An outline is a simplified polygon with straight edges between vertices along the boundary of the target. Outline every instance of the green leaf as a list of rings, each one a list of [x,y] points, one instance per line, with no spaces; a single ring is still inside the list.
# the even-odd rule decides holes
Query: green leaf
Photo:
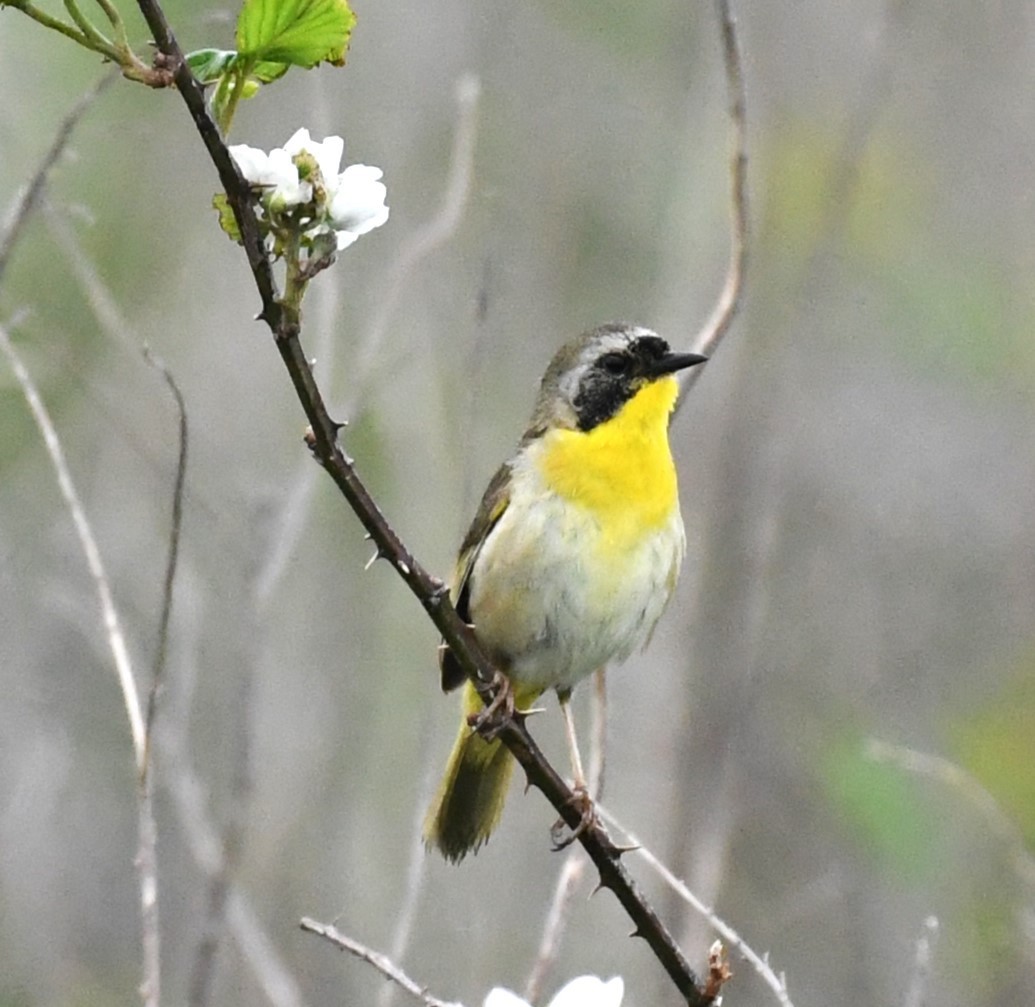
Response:
[[[213,83],[233,66],[238,55],[235,51],[207,48],[194,51],[185,56],[186,61],[193,74],[203,84],[209,84]]]
[[[291,64],[309,68],[323,61],[342,66],[355,18],[346,0],[245,0],[237,25],[237,44],[242,56],[255,61]]]
[[[942,827],[926,801],[916,780],[903,770],[895,766],[876,762],[867,756],[861,738],[850,735],[836,742],[824,753],[819,766],[825,791],[839,818],[857,843],[879,861],[891,867],[903,878],[914,882],[929,878],[937,871],[937,838]]]
[[[272,82],[283,76],[291,65],[285,62],[265,61],[260,61],[250,68],[249,77],[263,85]]]
[[[213,196],[212,205],[217,210],[219,226],[235,243],[242,244],[241,234],[235,216],[225,193],[220,192]]]
[[[248,78],[254,80],[259,84],[266,84],[278,79],[286,73],[290,64],[282,62],[268,61],[256,61],[252,58],[243,58],[236,50],[222,50],[209,48],[197,50],[188,54],[185,58],[195,77],[203,84],[207,85],[215,83],[222,77],[232,77],[241,66],[246,69]]]
[[[994,798],[1009,821],[1016,825],[1029,851],[1035,851],[1035,701],[1035,654],[1028,653],[1002,688],[958,720],[953,729],[956,752],[961,763]]]

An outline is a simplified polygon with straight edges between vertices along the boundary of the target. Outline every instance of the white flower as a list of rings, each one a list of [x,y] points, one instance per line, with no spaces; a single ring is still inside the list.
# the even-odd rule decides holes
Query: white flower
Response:
[[[389,209],[385,204],[387,192],[386,186],[380,180],[383,173],[379,168],[361,164],[349,165],[338,177],[335,191],[330,201],[329,217],[337,233],[338,250],[344,249],[360,236],[385,223],[389,215]]]
[[[297,227],[300,220],[304,225],[303,239],[311,243],[321,235],[334,233],[336,248],[340,251],[352,244],[358,237],[385,223],[389,215],[381,168],[355,163],[338,172],[344,151],[344,139],[332,135],[321,141],[314,140],[306,128],[296,131],[282,148],[275,148],[268,153],[246,145],[230,146],[230,153],[245,179],[253,186],[261,189],[260,203],[264,214],[262,219],[274,227]],[[299,206],[306,206],[306,212],[287,221],[280,215]]]
[[[619,1007],[624,993],[624,984],[621,976],[604,981],[595,976],[585,975],[576,978],[567,983],[550,1001],[549,1007]],[[483,1007],[532,1007],[527,1002],[509,990],[497,987],[486,996]]]
[[[234,145],[229,148],[230,153],[245,179],[253,185],[264,188],[264,202],[273,209],[289,208],[309,201],[312,197],[312,185],[308,182],[300,182],[298,168],[293,162],[291,153],[281,148],[275,148],[268,154],[259,149],[245,145]]]
[[[340,163],[344,150],[344,140],[337,136],[329,136],[322,142],[312,141],[308,129],[302,128],[295,132],[285,145],[284,149],[292,158],[306,150],[315,158],[325,185],[330,188],[338,177]]]

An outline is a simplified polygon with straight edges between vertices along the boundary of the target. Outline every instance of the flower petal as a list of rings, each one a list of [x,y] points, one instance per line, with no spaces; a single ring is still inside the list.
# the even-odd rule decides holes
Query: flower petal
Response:
[[[269,156],[264,150],[241,144],[228,147],[230,154],[244,178],[252,184],[263,184],[259,181],[269,171]]]
[[[341,230],[336,232],[337,250],[341,251],[348,247],[358,239],[359,235],[349,231]]]
[[[276,186],[270,197],[270,203],[280,208],[295,206],[309,201],[312,197],[312,185],[308,182],[300,182],[298,168],[293,162],[292,156],[286,149],[276,148],[269,153],[269,177],[266,183]]]
[[[344,151],[344,141],[341,137],[332,135],[327,137],[320,143],[312,142],[309,147],[316,159],[326,188],[330,191],[337,187],[339,168]]]
[[[499,987],[495,987],[489,992],[484,1001],[483,1007],[531,1007],[528,1003],[509,990]]]
[[[379,180],[383,174],[380,168],[359,164],[348,166],[339,176],[338,185],[329,209],[330,218],[337,229],[361,235],[385,223],[389,215],[389,209],[385,204],[387,193],[386,186]]]
[[[619,1007],[624,993],[624,982],[620,976],[604,981],[595,976],[586,975],[574,978],[558,992],[551,1001],[549,1007]]]
[[[341,159],[344,152],[344,140],[338,136],[328,136],[322,141],[313,140],[307,129],[301,128],[294,133],[283,148],[292,159],[304,151],[312,155],[315,159],[320,170],[326,188],[330,191],[336,187]]]
[[[311,148],[312,143],[309,131],[305,128],[299,128],[289,139],[284,146],[284,150],[292,157],[305,149]]]

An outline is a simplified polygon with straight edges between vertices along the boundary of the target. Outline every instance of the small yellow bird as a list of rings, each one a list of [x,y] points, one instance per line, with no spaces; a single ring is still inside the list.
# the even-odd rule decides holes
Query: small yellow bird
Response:
[[[675,372],[706,360],[698,354],[672,352],[667,342],[648,328],[610,323],[583,334],[557,351],[543,378],[532,419],[515,455],[500,468],[490,482],[460,550],[451,596],[459,615],[468,621],[492,661],[510,680],[517,709],[523,709],[549,688],[557,690],[571,747],[576,788],[584,789],[568,702],[574,684],[611,661],[622,661],[647,641],[674,588],[686,545],[667,430],[679,392]],[[424,840],[454,863],[483,844],[499,822],[514,761],[500,741],[483,739],[468,723],[485,707],[448,649],[440,651],[442,687],[446,692],[463,684],[463,720],[444,777],[424,823]]]

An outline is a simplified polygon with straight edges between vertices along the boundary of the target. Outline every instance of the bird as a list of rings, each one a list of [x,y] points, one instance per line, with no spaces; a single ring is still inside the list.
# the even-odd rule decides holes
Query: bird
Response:
[[[700,354],[673,352],[667,341],[650,329],[627,323],[610,323],[587,331],[559,348],[544,373],[530,422],[514,454],[493,475],[460,549],[450,590],[451,601],[511,689],[514,709],[525,710],[550,688],[558,694],[572,761],[575,793],[587,797],[569,704],[572,687],[601,667],[623,661],[646,644],[676,585],[687,546],[667,428],[680,391],[676,373],[708,359]],[[462,721],[442,781],[424,818],[424,843],[454,863],[482,847],[501,818],[514,760],[501,741],[472,729],[486,706],[445,644],[438,651],[443,691],[462,687]]]

